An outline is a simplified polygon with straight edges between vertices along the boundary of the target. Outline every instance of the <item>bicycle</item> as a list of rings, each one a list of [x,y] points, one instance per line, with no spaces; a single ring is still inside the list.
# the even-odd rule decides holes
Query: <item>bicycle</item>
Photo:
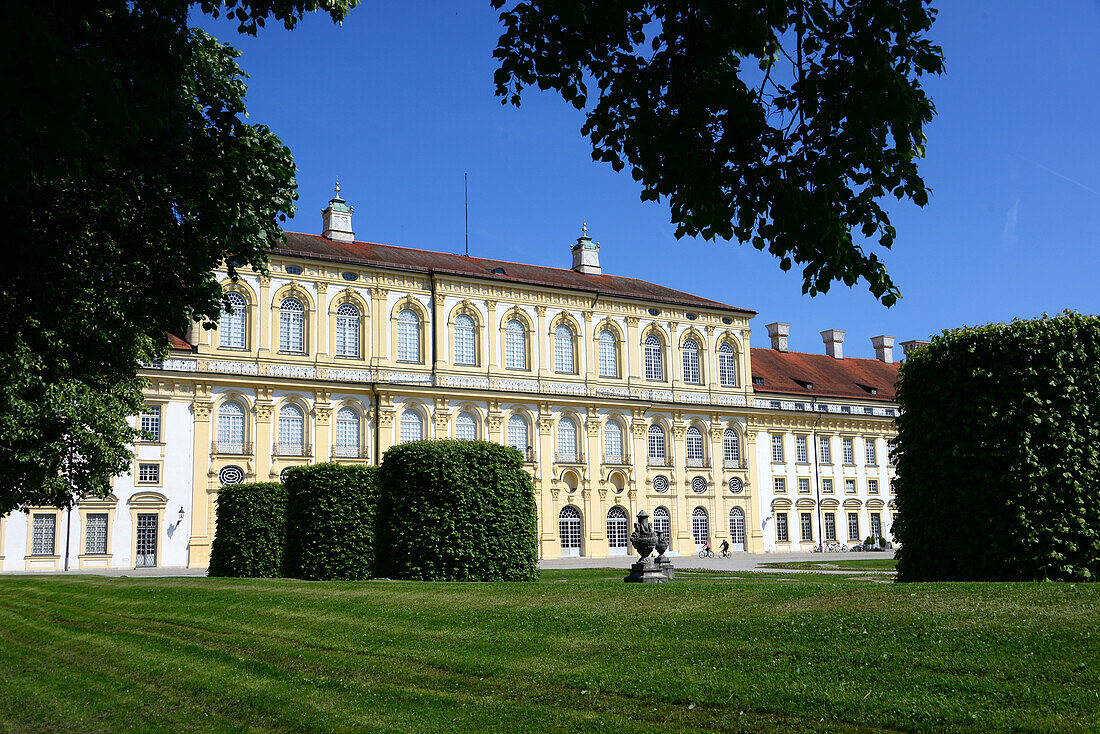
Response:
[[[698,551],[698,556],[700,559],[707,558],[713,558],[715,555],[715,551],[705,548]]]
[[[719,551],[718,557],[722,559],[726,559],[731,558],[732,552],[728,550]]]

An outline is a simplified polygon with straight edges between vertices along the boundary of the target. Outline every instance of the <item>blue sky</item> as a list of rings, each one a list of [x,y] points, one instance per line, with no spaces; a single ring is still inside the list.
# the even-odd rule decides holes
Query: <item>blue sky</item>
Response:
[[[893,250],[882,255],[904,298],[889,310],[877,303],[862,284],[850,289],[840,284],[816,299],[802,295],[800,273],[781,273],[773,256],[733,243],[673,238],[667,204],[642,203],[630,174],[591,161],[589,141],[578,133],[584,118],[553,93],[528,90],[522,107],[502,106],[493,93],[493,55],[500,28],[488,2],[366,1],[339,28],[322,16],[309,17],[294,33],[271,26],[254,39],[237,35],[228,24],[195,18],[221,39],[242,50],[241,66],[249,73],[249,119],[270,126],[295,153],[299,184],[298,213],[287,229],[320,233],[320,214],[338,174],[345,198],[355,206],[356,239],[460,253],[464,245],[463,173],[469,173],[469,254],[566,268],[583,218],[600,247],[604,272],[638,277],[760,312],[753,324],[753,346],[767,346],[766,322],[790,321],[792,350],[823,352],[820,330],[846,329],[845,356],[872,357],[871,336],[885,333],[903,340],[925,338],[943,329],[1073,310],[1100,313],[1100,0],[969,2],[941,0],[932,38],[944,48],[948,73],[924,81],[937,109],[921,170],[934,195],[924,210],[906,202],[888,204],[899,236]]]

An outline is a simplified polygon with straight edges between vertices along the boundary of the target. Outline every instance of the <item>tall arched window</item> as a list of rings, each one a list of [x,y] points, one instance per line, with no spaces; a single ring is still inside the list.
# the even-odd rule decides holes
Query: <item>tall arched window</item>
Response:
[[[623,430],[621,424],[615,420],[609,420],[605,426],[604,432],[605,440],[605,463],[616,464],[620,464],[624,462],[624,451]]]
[[[736,387],[737,382],[736,356],[732,346],[727,343],[723,343],[718,349],[719,372],[720,384],[725,387]]]
[[[743,510],[738,507],[733,507],[730,512],[730,542],[733,550],[738,551],[743,551],[745,542],[745,519]]]
[[[579,556],[581,552],[582,524],[580,512],[573,505],[566,505],[559,514],[559,535],[561,543],[561,555],[564,557]]]
[[[574,462],[578,460],[577,443],[577,430],[575,422],[570,417],[564,417],[559,420],[557,434],[558,440],[557,444],[558,448],[558,461],[563,462]]]
[[[475,344],[476,340],[474,320],[467,313],[456,316],[454,323],[454,364],[471,366],[476,364]]]
[[[652,523],[654,532],[659,536],[663,535],[667,541],[671,541],[671,535],[670,531],[671,527],[669,510],[663,506],[659,506],[654,509]]]
[[[279,348],[282,352],[305,353],[305,318],[304,307],[301,301],[293,297],[288,297],[283,299],[280,305]]]
[[[649,463],[652,465],[662,466],[666,464],[666,446],[665,433],[662,427],[658,424],[652,424],[648,430],[648,449]]]
[[[526,418],[519,414],[514,414],[509,418],[507,432],[507,445],[517,449],[529,460],[531,459],[527,450],[529,446],[528,439],[528,424]]]
[[[663,361],[662,346],[661,342],[657,336],[651,334],[644,340],[645,368],[645,376],[647,380],[663,381]]]
[[[360,314],[356,306],[350,303],[344,303],[339,306],[336,315],[336,355],[343,357],[360,357]]]
[[[224,303],[219,322],[219,346],[227,348],[246,348],[247,320],[247,303],[244,297],[238,293],[230,291],[224,294]]]
[[[527,370],[526,330],[523,324],[517,319],[511,319],[505,326],[505,350],[506,368],[512,369]]]
[[[692,527],[693,535],[697,550],[701,550],[705,545],[709,537],[709,518],[706,509],[702,507],[697,507],[693,510],[692,517]]]
[[[219,453],[234,454],[246,454],[245,447],[245,411],[237,401],[229,401],[221,404],[218,413],[218,440],[217,449]]]
[[[608,512],[606,520],[606,528],[610,555],[625,555],[627,551],[628,529],[628,518],[625,510],[619,506],[612,506]]]
[[[277,453],[281,455],[302,456],[307,455],[305,443],[305,430],[304,415],[301,409],[293,404],[286,404],[280,409],[279,416]]]
[[[555,372],[571,374],[576,372],[574,354],[574,333],[569,325],[562,323],[555,328],[554,349],[554,358]]]
[[[686,435],[686,441],[685,445],[687,464],[688,466],[697,467],[704,465],[704,449],[703,434],[699,427],[694,425],[687,428]]]
[[[420,320],[417,314],[411,309],[403,309],[398,315],[398,348],[397,360],[403,362],[421,362],[421,349]]]
[[[336,444],[332,454],[341,457],[360,457],[360,421],[358,413],[351,408],[345,407],[336,412]]]
[[[400,425],[400,442],[405,443],[422,440],[424,437],[424,431],[423,420],[419,412],[413,409],[407,409],[402,413]]]
[[[699,353],[699,347],[695,340],[690,338],[685,340],[682,347],[683,361],[683,379],[685,383],[692,384],[701,384],[701,379]]]
[[[617,347],[615,335],[609,330],[602,330],[598,336],[599,352],[598,358],[599,366],[599,372],[601,377],[617,378],[619,374],[617,360]]]
[[[455,433],[456,439],[463,440],[473,440],[477,439],[477,422],[473,415],[467,412],[463,412],[457,416],[455,426]]]
[[[740,458],[741,456],[739,436],[736,430],[728,427],[724,432],[723,436],[724,456],[724,463],[726,467],[736,468],[740,466]]]

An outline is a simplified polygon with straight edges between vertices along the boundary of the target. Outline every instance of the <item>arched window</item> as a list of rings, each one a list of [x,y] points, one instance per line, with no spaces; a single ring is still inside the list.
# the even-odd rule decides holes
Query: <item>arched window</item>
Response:
[[[687,465],[696,467],[704,465],[704,449],[703,434],[699,427],[695,426],[689,426],[686,432],[686,453]]]
[[[574,331],[566,324],[562,323],[555,328],[554,349],[554,358],[555,372],[571,374],[576,372],[574,356]]]
[[[577,449],[577,430],[575,422],[571,418],[565,417],[559,420],[557,433],[558,459],[559,462],[574,462],[578,460]]]
[[[336,355],[343,357],[360,357],[360,314],[356,306],[350,303],[344,303],[339,306],[336,315]]]
[[[683,361],[683,379],[685,383],[692,384],[701,384],[699,352],[699,348],[695,340],[690,338],[685,340],[682,347]]]
[[[573,505],[568,505],[561,510],[559,517],[559,534],[561,542],[561,555],[564,557],[579,556],[581,551],[582,525],[580,512]]]
[[[298,406],[293,404],[286,404],[280,408],[279,417],[277,454],[281,455],[300,456],[306,455],[304,414]]]
[[[697,507],[693,510],[692,517],[692,527],[693,535],[697,550],[701,550],[705,545],[709,537],[709,518],[706,509],[702,507]]]
[[[404,362],[421,362],[420,347],[421,343],[420,328],[420,320],[417,314],[411,309],[403,309],[398,315],[398,349],[397,360]]]
[[[665,506],[657,506],[653,513],[652,524],[654,532],[660,536],[665,536],[666,542],[671,540],[670,512]]]
[[[343,457],[360,457],[360,421],[358,413],[351,408],[345,407],[336,412],[336,444],[333,451],[334,456]]]
[[[719,372],[720,384],[725,387],[737,387],[737,382],[736,356],[732,346],[727,343],[723,343],[718,349]]]
[[[662,427],[657,424],[652,424],[648,430],[648,449],[649,463],[652,465],[662,466],[666,464],[666,446],[665,433]]]
[[[402,413],[400,425],[400,442],[405,443],[422,440],[424,437],[424,431],[423,420],[419,412],[413,409],[407,409]]]
[[[224,303],[219,322],[219,346],[227,348],[246,348],[247,320],[247,303],[244,297],[238,293],[230,291],[224,294]]]
[[[651,334],[644,340],[645,366],[645,376],[647,380],[659,381],[663,381],[663,361],[662,346],[658,337]]]
[[[301,301],[293,297],[288,297],[283,299],[280,306],[279,349],[284,352],[305,353],[305,310]]]
[[[526,418],[519,414],[513,414],[509,419],[507,433],[507,445],[517,449],[529,460],[532,458],[528,455],[528,424]]]
[[[733,550],[743,551],[745,542],[745,519],[743,510],[738,507],[734,507],[730,512],[729,525],[730,523],[730,542]]]
[[[617,349],[616,338],[610,330],[602,330],[598,336],[599,352],[598,358],[599,366],[599,372],[601,377],[618,378]]]
[[[607,537],[610,555],[625,555],[627,551],[628,529],[628,519],[625,510],[619,506],[612,506],[608,512],[606,522]]]
[[[526,328],[518,319],[512,319],[505,326],[505,345],[506,367],[510,369],[527,370]]]
[[[463,412],[457,416],[455,426],[455,435],[458,440],[473,440],[477,439],[477,422],[473,415],[467,412]]]
[[[476,365],[475,343],[476,342],[474,319],[464,313],[455,318],[454,327],[454,360],[456,365]]]
[[[612,420],[607,422],[604,429],[605,445],[604,449],[605,455],[604,463],[615,464],[620,464],[624,462],[624,453],[623,430],[621,425],[617,420]]]
[[[724,432],[723,436],[724,456],[724,463],[726,467],[735,468],[740,467],[740,456],[741,456],[739,435],[735,429],[727,428]]]
[[[237,401],[229,401],[221,404],[218,413],[218,442],[217,449],[219,453],[232,454],[242,454],[246,453],[244,444],[245,440],[245,411]]]

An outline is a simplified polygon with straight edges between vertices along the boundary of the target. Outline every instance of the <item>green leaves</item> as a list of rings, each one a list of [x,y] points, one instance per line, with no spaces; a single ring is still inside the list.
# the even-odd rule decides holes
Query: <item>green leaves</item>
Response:
[[[287,492],[284,484],[273,482],[225,486],[218,492],[216,510],[216,532],[212,543],[208,576],[228,577],[277,578],[282,574],[286,530]]]
[[[862,278],[878,299],[889,306],[901,295],[882,264],[865,246],[892,247],[896,234],[878,200],[889,192],[925,206],[929,192],[917,172],[915,158],[924,156],[924,127],[935,111],[919,84],[922,74],[943,72],[942,52],[925,37],[935,15],[928,0],[899,3],[888,0],[787,0],[738,3],[608,2],[519,0],[500,15],[504,30],[494,55],[501,62],[494,78],[501,101],[519,105],[525,86],[556,90],[567,101],[584,104],[588,113],[581,132],[592,139],[594,160],[610,163],[617,172],[628,164],[645,201],[668,200],[678,236],[737,239],[775,254],[784,269],[802,264],[804,293],[825,293],[836,280],[851,286]],[[851,239],[852,231],[869,240],[866,245]],[[586,92],[586,81],[598,88],[598,95]]]

